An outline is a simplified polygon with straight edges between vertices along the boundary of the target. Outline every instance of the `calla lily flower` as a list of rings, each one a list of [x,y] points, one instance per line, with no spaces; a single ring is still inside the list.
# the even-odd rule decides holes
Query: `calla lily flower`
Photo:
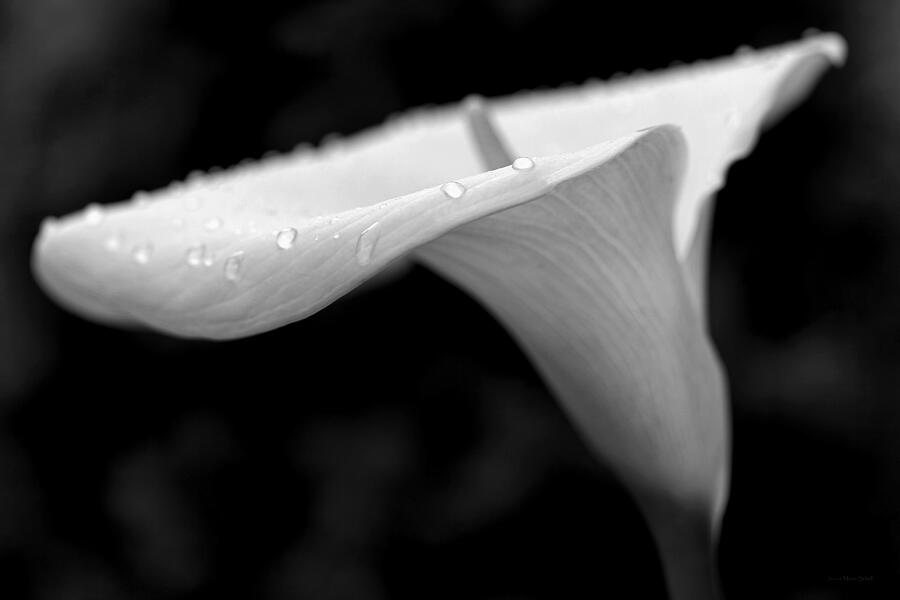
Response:
[[[598,454],[624,481],[643,511],[660,548],[667,582],[673,598],[718,598],[714,558],[717,535],[728,494],[730,448],[726,383],[705,327],[703,278],[711,199],[732,162],[750,152],[760,129],[800,101],[825,67],[844,58],[841,38],[821,33],[779,47],[633,78],[420,111],[314,151],[303,150],[203,175],[118,205],[91,207],[62,219],[45,222],[33,250],[33,269],[43,289],[71,310],[104,323],[145,325],[178,336],[224,339],[253,335],[314,314],[400,258],[411,255],[470,292],[509,329]]]

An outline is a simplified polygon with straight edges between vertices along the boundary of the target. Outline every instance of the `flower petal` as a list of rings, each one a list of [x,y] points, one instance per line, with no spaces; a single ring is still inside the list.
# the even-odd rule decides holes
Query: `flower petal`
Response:
[[[673,68],[657,73],[572,89],[535,92],[529,95],[500,99],[491,107],[499,129],[516,152],[535,155],[568,152],[589,145],[599,139],[612,139],[641,128],[670,122],[681,127],[686,137],[690,155],[685,181],[674,212],[675,242],[679,258],[684,259],[691,245],[702,206],[723,183],[725,171],[732,162],[748,154],[754,144],[760,126],[779,117],[805,97],[822,70],[832,62],[841,62],[845,54],[844,41],[836,34],[820,34],[795,42],[755,52],[746,51],[726,59]]]
[[[543,159],[529,179],[509,168],[483,175],[460,107],[421,111],[315,152],[300,152],[193,178],[135,202],[88,210],[42,229],[34,248],[33,264],[39,282],[62,303],[91,318],[114,323],[142,323],[177,335],[227,338],[258,333],[310,315],[354,287],[392,259],[466,221],[529,200],[549,189],[543,179],[555,177],[555,171],[600,164],[614,146],[620,150],[634,140],[635,129],[666,123],[682,126],[692,158],[673,213],[678,258],[686,257],[704,201],[720,184],[727,165],[748,150],[765,115],[777,114],[799,98],[824,59],[839,60],[844,50],[838,36],[824,35],[765,51],[612,84],[599,84],[497,100],[491,106],[500,130],[517,152],[532,156],[575,154]],[[462,202],[441,192],[440,185],[455,180],[470,188]],[[291,249],[277,247],[278,232],[296,230]],[[801,85],[795,85],[788,75],[801,72]],[[619,141],[584,151],[603,140]],[[356,257],[371,250],[371,258]]]
[[[415,251],[424,262],[474,295],[505,324],[530,355],[550,386],[608,461],[637,489],[676,491],[686,505],[698,507],[710,515],[721,510],[723,483],[726,479],[724,393],[720,371],[680,272],[671,239],[669,220],[678,196],[686,155],[683,137],[672,127],[662,127],[639,139],[601,165],[560,182],[552,191],[530,201],[467,223]]]
[[[459,225],[538,197],[562,181],[587,171],[626,151],[640,138],[661,134],[645,131],[570,154],[537,159],[534,169],[523,171],[507,167],[365,206],[324,214],[307,204],[275,207],[262,198],[248,202],[245,195],[228,192],[228,185],[241,186],[243,174],[218,176],[217,188],[185,186],[158,201],[90,208],[44,227],[35,245],[34,270],[46,290],[72,309],[97,319],[116,322],[134,321],[177,335],[216,338],[234,338],[259,333],[312,314],[355,287],[395,259]],[[216,195],[215,202],[203,194]]]
[[[728,492],[730,444],[724,377],[686,282],[672,241],[671,216],[679,195],[687,154],[684,137],[673,127],[662,127],[635,141],[627,150],[586,172],[564,179],[547,194],[460,226],[414,252],[430,267],[470,293],[506,325],[597,454],[621,477],[646,515],[661,552],[672,597],[713,598],[716,579],[712,574],[715,543]]]

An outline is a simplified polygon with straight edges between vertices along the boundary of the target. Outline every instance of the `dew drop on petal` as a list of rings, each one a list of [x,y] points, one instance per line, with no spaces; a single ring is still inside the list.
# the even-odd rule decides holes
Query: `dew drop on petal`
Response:
[[[528,170],[534,168],[535,164],[533,159],[526,157],[519,157],[514,160],[512,164],[512,169],[521,171]]]
[[[224,273],[227,280],[232,281],[236,281],[240,278],[244,259],[244,251],[238,251],[227,258],[224,265]]]
[[[452,181],[442,185],[440,189],[443,194],[449,198],[454,199],[459,199],[467,192],[466,187],[462,184],[456,181]]]
[[[104,248],[110,252],[116,252],[121,248],[122,244],[122,238],[121,234],[116,234],[107,238],[104,242]]]
[[[215,258],[213,254],[208,254],[203,258],[202,262],[203,266],[207,267],[211,267],[214,263]]]
[[[151,243],[147,243],[142,245],[136,246],[132,249],[132,258],[136,264],[144,265],[148,263],[153,253],[153,247]]]
[[[103,221],[104,215],[103,208],[97,204],[89,204],[85,210],[85,220],[88,225],[97,226]]]
[[[41,223],[41,229],[43,233],[49,234],[55,232],[59,227],[59,223],[57,217],[46,217]]]
[[[724,180],[722,175],[718,172],[714,172],[707,175],[706,180],[706,185],[712,190],[717,190],[721,188],[724,184]]]
[[[206,250],[205,245],[202,244],[196,245],[189,248],[186,253],[186,261],[189,266],[193,267],[197,267],[201,266],[206,258]]]
[[[336,233],[331,237],[336,240],[340,238],[340,233]]]
[[[380,236],[380,226],[377,221],[361,232],[356,245],[356,257],[359,264],[363,266],[369,264],[373,255],[375,248]]]
[[[298,233],[296,229],[292,228],[286,228],[278,232],[276,236],[276,244],[279,249],[285,250],[293,247],[295,241]]]
[[[207,230],[212,231],[217,230],[222,227],[223,223],[222,219],[218,217],[212,217],[205,222],[204,226]]]

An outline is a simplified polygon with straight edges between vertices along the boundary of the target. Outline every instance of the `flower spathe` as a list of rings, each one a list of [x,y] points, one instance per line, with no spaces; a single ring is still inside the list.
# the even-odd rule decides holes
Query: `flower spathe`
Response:
[[[508,327],[599,455],[619,474],[640,503],[660,546],[671,592],[680,598],[715,598],[712,551],[728,492],[730,446],[724,378],[704,326],[702,282],[691,255],[707,205],[731,162],[750,151],[760,127],[800,100],[824,65],[843,59],[843,42],[835,35],[819,35],[773,49],[611,84],[595,84],[490,101],[489,108],[510,148],[524,160],[482,173],[464,110],[452,107],[417,113],[319,151],[275,157],[219,173],[203,175],[151,195],[151,199],[86,210],[44,227],[34,247],[34,269],[45,290],[75,311],[102,321],[143,324],[177,335],[224,339],[256,334],[311,315],[409,252],[474,295]]]
[[[573,163],[583,164],[591,146],[600,145],[593,160],[604,161],[610,148],[626,149],[636,130],[667,123],[677,125],[685,136],[690,157],[685,163],[684,183],[673,211],[675,244],[680,259],[687,254],[702,204],[720,184],[731,161],[747,152],[764,117],[802,98],[808,86],[786,85],[792,73],[802,72],[806,81],[826,63],[844,56],[840,38],[823,34],[767,51],[636,78],[499,99],[490,103],[495,120],[517,154],[539,158],[537,168],[520,178],[506,170],[482,174],[462,110],[452,107],[418,112],[315,151],[304,150],[192,178],[126,203],[105,206],[99,220],[96,209],[73,214],[43,229],[34,246],[34,270],[46,291],[77,312],[105,321],[136,322],[177,335],[222,339],[258,333],[310,315],[368,277],[393,258],[431,240],[466,221],[540,196]],[[355,245],[359,234],[378,220],[381,237],[366,268],[358,268]],[[227,260],[238,251],[243,257],[240,283],[229,284],[223,273]],[[279,252],[274,237],[284,228],[297,229],[297,240],[291,252]],[[451,203],[439,187],[451,180],[466,184],[465,197]],[[208,268],[192,268],[186,254],[202,246]]]

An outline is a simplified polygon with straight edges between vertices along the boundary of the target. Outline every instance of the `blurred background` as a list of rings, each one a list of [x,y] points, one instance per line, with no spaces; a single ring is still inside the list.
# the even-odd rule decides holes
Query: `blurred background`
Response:
[[[29,251],[42,217],[127,198],[205,169],[376,125],[392,113],[424,104],[454,102],[473,92],[491,96],[729,54],[739,45],[762,46],[798,38],[807,27],[840,32],[850,44],[847,66],[827,73],[808,101],[762,137],[753,155],[732,167],[717,207],[712,248],[711,327],[730,376],[734,423],[733,487],[719,555],[728,599],[900,598],[900,6],[895,0],[809,0],[647,5],[556,0],[365,0],[237,3],[146,0],[6,0],[0,3],[0,516],[0,598],[91,599],[259,598],[277,600],[665,598],[659,564],[645,525],[627,496],[593,459],[508,334],[470,298],[423,268],[414,267],[391,283],[348,297],[308,320],[240,342],[207,343],[105,328],[63,312],[39,291],[29,271]]]

